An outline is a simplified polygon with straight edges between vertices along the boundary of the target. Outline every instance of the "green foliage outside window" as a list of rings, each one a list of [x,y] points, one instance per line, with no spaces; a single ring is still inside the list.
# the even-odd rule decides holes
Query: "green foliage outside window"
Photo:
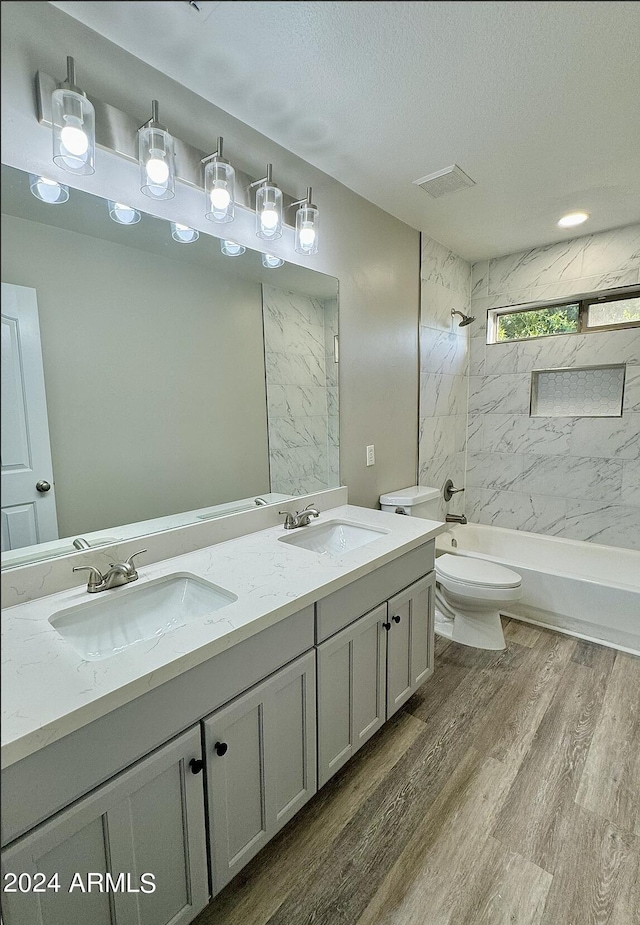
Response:
[[[520,311],[498,315],[497,322],[497,341],[505,341],[565,333],[578,332],[579,310],[579,302],[566,305],[527,311]]]

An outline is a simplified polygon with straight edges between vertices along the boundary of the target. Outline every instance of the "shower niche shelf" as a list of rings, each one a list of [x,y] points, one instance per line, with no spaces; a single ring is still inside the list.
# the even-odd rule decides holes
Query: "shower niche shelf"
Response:
[[[625,372],[625,364],[582,367],[532,370],[531,378],[530,417],[620,417],[622,412]]]

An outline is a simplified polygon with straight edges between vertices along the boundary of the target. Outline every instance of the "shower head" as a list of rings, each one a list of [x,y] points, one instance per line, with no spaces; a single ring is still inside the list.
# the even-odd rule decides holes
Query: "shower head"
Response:
[[[459,327],[463,327],[469,325],[475,321],[475,318],[471,316],[456,310],[451,310],[452,317],[459,314],[462,320],[459,323]]]

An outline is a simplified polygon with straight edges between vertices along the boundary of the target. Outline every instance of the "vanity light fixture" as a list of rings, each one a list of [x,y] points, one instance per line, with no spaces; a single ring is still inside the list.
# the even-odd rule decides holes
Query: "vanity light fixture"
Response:
[[[312,202],[312,188],[309,187],[305,198],[292,203],[291,206],[299,206],[296,215],[295,251],[303,255],[312,255],[318,252],[319,213],[317,208]]]
[[[175,172],[174,139],[169,133],[166,127],[159,122],[159,102],[153,99],[152,104],[152,118],[138,129],[139,149],[139,160],[141,172],[141,191],[148,197],[158,200],[166,200],[175,197]]]
[[[263,253],[261,258],[262,264],[265,268],[276,268],[281,267],[285,263],[284,259],[280,258],[276,256],[270,255]]]
[[[231,164],[222,156],[223,146],[223,138],[218,136],[216,152],[201,160],[205,166],[204,175],[204,184],[206,199],[205,217],[212,222],[221,223],[227,223],[233,221],[235,216],[235,171]]]
[[[53,162],[60,168],[81,175],[92,175],[95,171],[95,109],[84,93],[76,84],[75,62],[73,57],[67,56],[67,77],[52,93]]]
[[[221,252],[226,256],[234,257],[239,256],[245,253],[246,247],[244,246],[229,240],[221,240]]]
[[[267,175],[260,180],[253,182],[250,187],[258,187],[256,194],[256,234],[259,238],[269,241],[279,239],[282,235],[283,213],[283,197],[282,192],[272,180],[272,164],[267,164]]]
[[[561,217],[557,223],[558,226],[562,228],[571,228],[581,224],[590,218],[589,213],[582,211],[577,211],[575,212],[569,213]]]
[[[30,174],[30,191],[36,198],[48,204],[61,204],[67,202],[69,198],[69,189],[67,186],[41,176]]]
[[[199,231],[181,223],[171,222],[171,233],[172,237],[177,243],[186,244],[194,243],[199,237]]]
[[[139,211],[122,202],[108,201],[108,206],[110,218],[116,223],[126,225],[133,225],[141,221],[141,215]]]

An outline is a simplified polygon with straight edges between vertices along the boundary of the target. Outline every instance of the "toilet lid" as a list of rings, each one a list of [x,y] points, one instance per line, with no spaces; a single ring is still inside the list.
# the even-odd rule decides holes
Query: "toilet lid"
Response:
[[[445,554],[436,558],[436,575],[472,585],[497,588],[512,588],[519,587],[521,583],[521,576],[510,569],[484,559]]]

